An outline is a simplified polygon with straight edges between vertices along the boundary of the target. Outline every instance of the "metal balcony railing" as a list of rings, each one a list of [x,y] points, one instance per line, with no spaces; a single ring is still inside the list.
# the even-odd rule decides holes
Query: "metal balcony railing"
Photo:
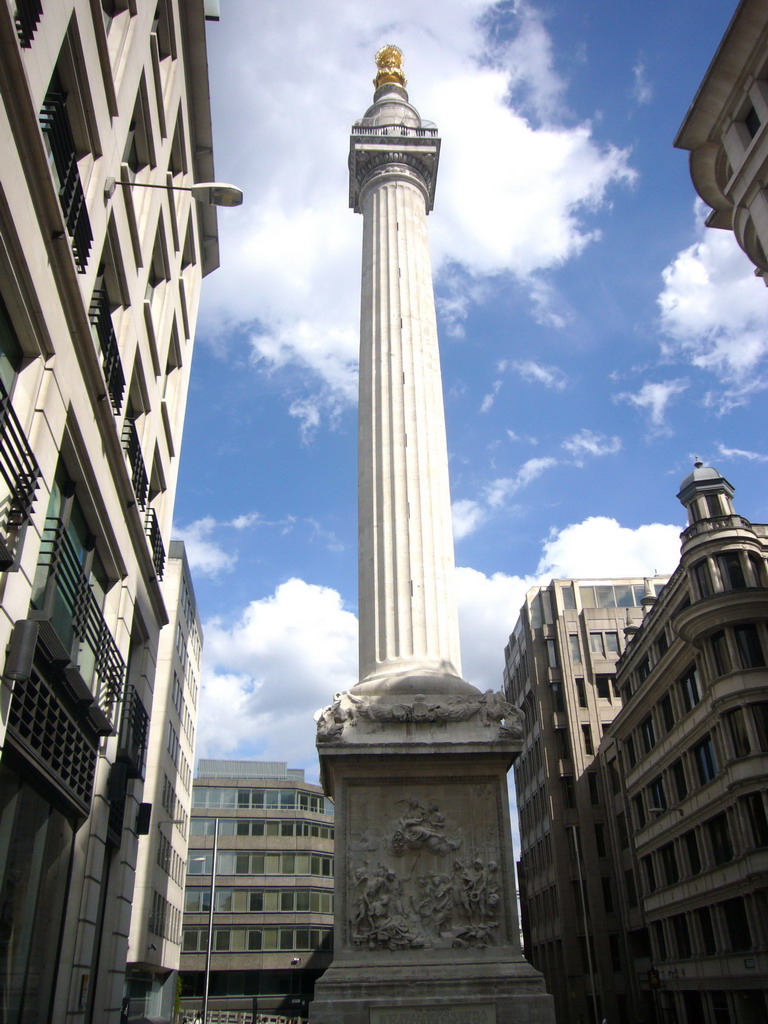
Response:
[[[133,419],[126,417],[123,428],[122,437],[122,445],[128,459],[131,469],[131,479],[138,506],[142,511],[146,508],[148,489],[148,477],[141,449],[139,436]]]
[[[42,13],[42,5],[41,0],[16,0],[15,22],[18,37],[23,48],[30,48],[35,33]]]
[[[398,123],[388,124],[380,124],[364,119],[352,124],[351,135],[390,136],[424,138],[433,138],[438,136],[438,128],[431,122],[423,122],[419,128]]]
[[[149,717],[134,685],[129,683],[125,687],[125,692],[119,732],[117,759],[127,765],[129,778],[143,778],[148,735]]]
[[[72,252],[78,272],[85,273],[93,237],[78,167],[76,151],[66,109],[66,98],[64,94],[52,89],[45,97],[39,116],[40,126],[48,140],[59,187],[58,195],[71,243]]]
[[[7,524],[11,527],[19,527],[29,519],[32,511],[40,473],[40,469],[3,383],[0,380],[0,473],[8,488],[10,498],[7,519]]]
[[[145,532],[148,539],[151,551],[154,568],[158,581],[163,579],[165,556],[165,550],[160,530],[157,514],[154,508],[149,508],[146,513],[145,520]]]
[[[125,663],[106,622],[92,588],[79,560],[77,552],[60,518],[47,517],[41,544],[39,565],[48,569],[48,585],[55,588],[53,599],[47,606],[51,608],[51,623],[65,648],[72,652],[74,641],[78,642],[77,652],[73,655],[73,660],[100,707],[109,718],[113,720],[116,703],[123,691],[126,669]]]
[[[102,351],[102,364],[111,404],[115,415],[120,415],[125,387],[125,380],[106,289],[95,289],[93,294],[89,311],[89,319]]]

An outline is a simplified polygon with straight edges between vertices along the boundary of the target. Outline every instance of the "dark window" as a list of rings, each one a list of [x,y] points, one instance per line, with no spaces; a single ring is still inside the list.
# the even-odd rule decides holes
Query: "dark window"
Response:
[[[756,625],[750,623],[734,627],[734,633],[739,660],[742,668],[746,669],[765,666],[765,660]]]
[[[705,597],[710,596],[713,592],[710,570],[707,560],[705,559],[694,565],[693,570],[699,592],[700,597]]]
[[[707,827],[714,863],[719,865],[728,862],[733,859],[733,850],[726,813],[723,813],[707,821]]]
[[[724,590],[739,589],[746,587],[746,581],[740,559],[739,553],[735,551],[731,551],[718,555],[716,559]]]
[[[694,747],[692,751],[697,768],[699,784],[704,785],[713,780],[717,774],[718,768],[713,744],[711,736],[708,734]]]
[[[583,677],[576,677],[575,680],[578,698],[578,703],[580,707],[587,707],[587,702],[586,691]]]
[[[596,823],[594,827],[596,848],[599,857],[606,857],[606,848],[604,830],[604,825],[601,823]]]
[[[653,923],[653,930],[654,944],[656,948],[656,957],[661,961],[667,960],[667,950],[662,921],[657,921]]]
[[[605,633],[605,639],[606,651],[609,656],[613,655],[618,656],[620,653],[618,633],[616,632],[610,631]]]
[[[652,716],[648,715],[642,722],[640,727],[645,753],[649,753],[654,747],[656,743],[654,726]]]
[[[675,937],[678,957],[682,959],[690,958],[692,953],[689,930],[687,920],[687,918],[682,914],[672,916],[671,921]]]
[[[650,664],[649,659],[646,655],[640,662],[637,669],[638,681],[640,683],[646,679],[650,673]]]
[[[663,630],[659,635],[656,641],[656,649],[658,657],[661,658],[665,654],[668,649],[668,642],[666,634]]]
[[[555,733],[558,755],[559,759],[566,759],[570,757],[570,752],[568,740],[568,732],[567,728],[556,728]]]
[[[636,756],[634,740],[633,736],[628,736],[624,744],[627,758],[628,768],[632,768],[636,763]]]
[[[689,711],[700,702],[700,693],[697,678],[696,668],[692,666],[686,674],[680,678],[679,683],[683,704],[687,713]]]
[[[663,721],[666,732],[670,731],[674,724],[674,712],[671,699],[671,695],[668,691],[661,699],[660,704],[662,721]]]
[[[697,838],[695,830],[691,830],[684,834],[683,839],[685,845],[690,874],[695,875],[699,874],[701,870],[701,862]]]
[[[610,877],[604,876],[601,879],[603,897],[603,901],[606,912],[612,912],[614,908],[611,881]]]
[[[683,761],[679,759],[671,765],[671,769],[673,780],[675,785],[675,789],[678,800],[682,800],[687,794],[688,790]]]
[[[587,774],[590,799],[590,801],[593,806],[597,806],[600,802],[599,795],[598,780],[595,772],[590,772]]]
[[[594,755],[594,747],[592,738],[591,727],[589,724],[582,724],[581,728],[582,730],[585,753],[590,756]]]
[[[624,873],[625,887],[627,895],[627,901],[630,908],[633,908],[637,906],[637,898],[634,874],[633,869],[626,869]]]
[[[554,708],[556,712],[563,712],[565,709],[562,688],[560,682],[551,682],[550,686]]]
[[[611,696],[610,691],[612,676],[608,674],[598,674],[595,676],[595,680],[598,696],[600,698],[610,700]]]
[[[622,850],[628,848],[628,836],[625,816],[623,812],[619,812],[616,816],[616,822],[620,846]]]
[[[752,940],[744,902],[742,898],[738,897],[724,901],[721,905],[725,918],[731,951],[747,951],[752,949]]]
[[[636,822],[638,828],[643,828],[646,823],[646,818],[644,805],[642,795],[638,794],[632,800]]]
[[[760,118],[754,107],[751,104],[744,117],[744,123],[751,138],[754,138],[760,130],[761,122]]]
[[[750,753],[750,746],[748,736],[746,730],[743,711],[740,707],[726,713],[725,718],[728,724],[728,729],[731,741],[733,752],[733,756],[737,758],[745,756]]]
[[[547,653],[547,660],[549,668],[557,668],[558,666],[557,647],[555,638],[546,638],[545,642]]]
[[[619,943],[617,934],[609,934],[609,942],[611,957],[611,964],[614,972],[620,972],[622,968]]]
[[[675,884],[679,879],[679,873],[676,855],[673,843],[668,843],[659,849],[666,884],[669,885]]]
[[[739,799],[745,809],[751,832],[753,842],[756,847],[763,847],[768,846],[768,820],[762,793],[754,792]]]
[[[647,891],[651,893],[655,891],[657,887],[655,872],[652,856],[648,855],[642,859],[643,868],[645,875]]]
[[[573,808],[575,805],[575,799],[573,777],[571,776],[564,776],[561,778],[563,793],[563,799],[566,808]]]
[[[667,802],[664,784],[663,777],[660,775],[653,779],[648,786],[650,805],[651,811],[663,811],[667,809]]]
[[[717,948],[710,907],[701,907],[696,913],[701,938],[702,950],[705,955],[712,955],[716,953]]]
[[[757,734],[760,750],[764,752],[768,751],[768,702],[756,702],[751,705],[751,710],[753,719]]]
[[[717,675],[723,675],[730,671],[731,666],[728,652],[727,643],[724,631],[722,630],[712,634],[710,642]]]

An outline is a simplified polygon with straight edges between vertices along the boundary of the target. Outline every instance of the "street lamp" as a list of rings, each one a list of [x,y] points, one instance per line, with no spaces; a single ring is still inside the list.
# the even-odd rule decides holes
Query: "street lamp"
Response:
[[[242,190],[231,184],[216,182],[208,182],[196,183],[189,186],[158,184],[120,180],[110,177],[105,180],[105,196],[108,200],[114,194],[115,188],[119,185],[124,188],[151,188],[175,191],[185,191],[190,192],[193,198],[206,205],[225,207],[237,207],[243,203],[243,194]]]

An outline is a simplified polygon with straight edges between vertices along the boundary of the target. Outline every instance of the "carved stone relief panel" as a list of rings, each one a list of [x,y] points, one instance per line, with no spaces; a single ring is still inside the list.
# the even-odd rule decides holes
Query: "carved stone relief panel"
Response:
[[[507,938],[500,865],[500,821],[497,785],[484,782],[434,782],[426,786],[413,783],[399,785],[383,782],[349,787],[348,872],[346,894],[348,941],[352,948],[386,950],[481,947],[505,943]]]

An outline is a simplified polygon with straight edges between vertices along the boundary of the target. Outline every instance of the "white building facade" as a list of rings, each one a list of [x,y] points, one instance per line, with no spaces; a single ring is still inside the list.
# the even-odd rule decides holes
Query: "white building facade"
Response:
[[[6,652],[0,689],[0,999],[4,1021],[117,1022],[121,1014],[148,735],[161,631],[169,619],[161,585],[171,524],[190,360],[202,276],[218,266],[216,213],[171,188],[213,178],[203,0],[55,0],[1,0],[0,5],[0,477],[0,651]]]

